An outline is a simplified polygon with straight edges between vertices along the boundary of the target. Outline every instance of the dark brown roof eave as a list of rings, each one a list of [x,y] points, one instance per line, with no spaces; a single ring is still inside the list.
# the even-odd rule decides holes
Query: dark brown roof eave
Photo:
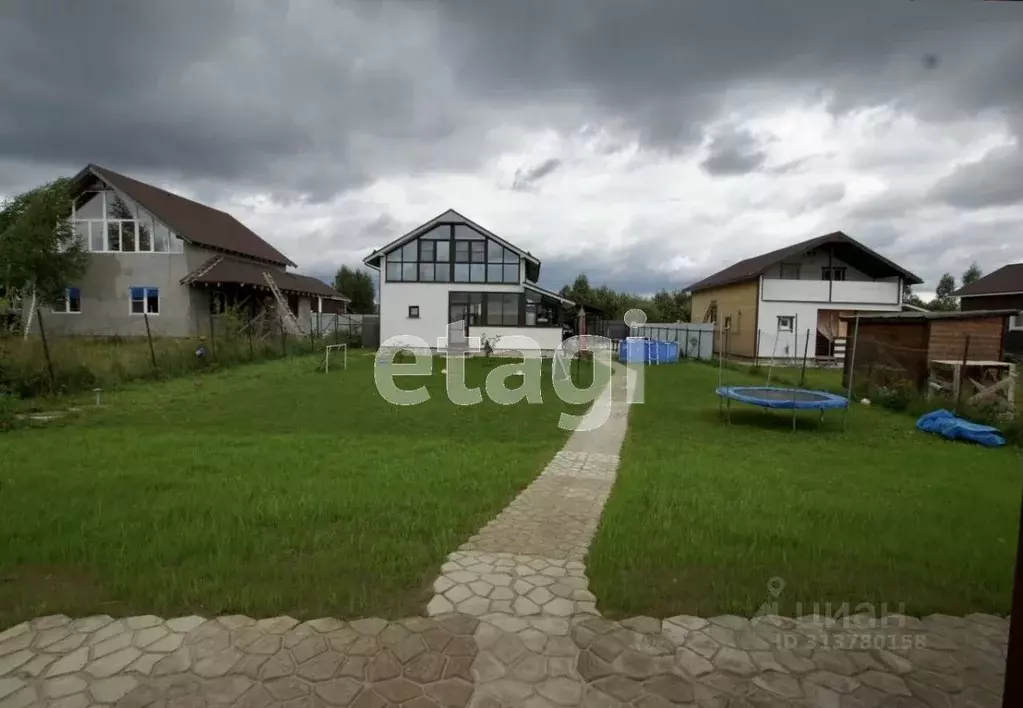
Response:
[[[994,271],[982,277],[976,281],[955,291],[953,295],[959,297],[969,297],[1007,295],[1023,292],[1023,263],[1011,263],[1002,266]]]
[[[212,250],[238,254],[277,265],[297,267],[295,263],[265,240],[228,213],[97,165],[90,163],[71,180],[76,190],[84,189],[89,177],[98,179],[138,203],[188,243]],[[249,250],[231,249],[224,244],[231,240],[242,246],[252,246]]]
[[[840,230],[790,245],[779,249],[738,261],[689,286],[685,291],[694,292],[737,284],[758,278],[771,266],[789,257],[829,244],[845,244],[859,249],[897,273],[910,285],[921,284],[923,280],[841,231]]]

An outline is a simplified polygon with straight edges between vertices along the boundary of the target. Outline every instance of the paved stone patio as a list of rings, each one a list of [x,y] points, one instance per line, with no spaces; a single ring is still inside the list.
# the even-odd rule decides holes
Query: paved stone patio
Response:
[[[591,415],[609,414],[609,423],[595,432],[575,433],[538,478],[495,519],[446,560],[425,616],[393,621],[373,617],[346,622],[326,617],[301,623],[294,618],[203,617],[43,617],[0,631],[0,708],[118,706],[129,708],[351,706],[355,708],[512,707],[541,708],[546,706],[752,708],[791,706],[822,708],[994,708],[1000,705],[1010,620],[988,615],[916,618],[893,615],[881,622],[859,615],[839,623],[819,618],[737,617],[606,620],[597,614],[597,600],[588,590],[583,560],[614,480],[628,413],[623,366],[612,379],[613,400],[596,403]]]
[[[767,617],[755,622],[733,616],[712,618],[678,617],[663,621],[642,617],[616,622],[592,615],[520,617],[499,612],[479,618],[456,614],[391,621],[373,618],[346,622],[325,618],[302,623],[287,617],[257,620],[235,615],[219,618],[91,617],[75,620],[62,616],[43,617],[0,632],[0,706],[9,707],[85,708],[92,705],[145,706],[349,706],[371,708],[400,705],[410,708],[528,706],[699,706],[707,708],[770,706],[957,708],[998,706],[1004,672],[1009,620],[990,616],[909,618],[889,616],[887,626],[874,626],[867,617],[832,626],[816,620]]]

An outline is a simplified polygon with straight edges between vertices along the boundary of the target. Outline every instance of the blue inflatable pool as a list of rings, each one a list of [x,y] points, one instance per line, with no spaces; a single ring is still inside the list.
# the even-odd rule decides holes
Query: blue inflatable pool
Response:
[[[623,363],[643,363],[654,364],[679,362],[679,346],[678,342],[652,340],[636,337],[628,337],[619,343],[619,361]]]

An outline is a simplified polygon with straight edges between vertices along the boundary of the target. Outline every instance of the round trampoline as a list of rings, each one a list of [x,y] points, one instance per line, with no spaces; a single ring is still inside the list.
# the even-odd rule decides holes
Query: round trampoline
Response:
[[[766,386],[721,386],[716,389],[716,393],[726,404],[728,418],[730,423],[730,405],[732,400],[765,408],[793,410],[792,426],[794,430],[796,425],[795,411],[800,410],[819,410],[823,420],[823,411],[830,409],[848,409],[848,399],[843,396],[820,390]]]

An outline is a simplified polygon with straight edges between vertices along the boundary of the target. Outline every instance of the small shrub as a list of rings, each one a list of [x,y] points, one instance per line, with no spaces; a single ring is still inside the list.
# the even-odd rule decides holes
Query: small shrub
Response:
[[[919,395],[908,381],[891,382],[887,385],[876,387],[870,397],[874,403],[893,410],[905,411]]]
[[[17,421],[15,401],[11,393],[0,388],[0,432],[5,432],[13,429]]]
[[[495,340],[492,338],[484,335],[481,340],[481,346],[485,356],[489,360],[493,354],[495,349]]]

